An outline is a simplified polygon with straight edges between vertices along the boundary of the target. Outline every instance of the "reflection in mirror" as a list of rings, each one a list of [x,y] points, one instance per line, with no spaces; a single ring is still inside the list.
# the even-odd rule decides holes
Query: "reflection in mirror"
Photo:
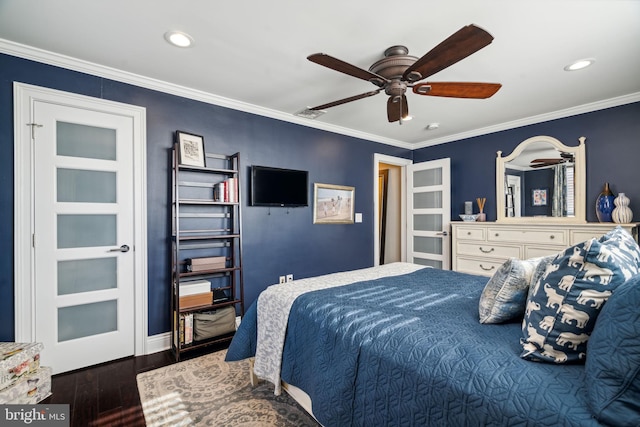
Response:
[[[554,138],[546,136],[537,136],[526,140],[517,146],[513,153],[503,158],[500,151],[496,162],[496,177],[498,221],[551,222],[585,222],[584,201],[584,143],[585,137],[580,138],[580,146],[570,148]]]

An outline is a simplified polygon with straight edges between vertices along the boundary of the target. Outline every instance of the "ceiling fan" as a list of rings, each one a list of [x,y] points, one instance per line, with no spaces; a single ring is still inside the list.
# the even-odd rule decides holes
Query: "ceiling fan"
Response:
[[[323,53],[311,54],[307,59],[315,63],[360,79],[372,82],[378,89],[314,107],[309,110],[321,110],[372,96],[384,91],[389,97],[387,103],[387,114],[389,122],[401,121],[408,116],[408,105],[405,93],[409,87],[416,94],[421,95],[447,97],[484,99],[490,97],[500,89],[500,83],[453,82],[418,82],[454,64],[490,44],[493,38],[488,32],[474,25],[468,25],[453,34],[419,59],[408,54],[408,49],[404,46],[392,46],[384,52],[385,57],[371,65],[368,71]]]
[[[531,160],[530,166],[533,168],[539,168],[543,167],[556,165],[569,162],[571,164],[574,160],[574,156],[572,153],[560,152],[560,158],[540,158]]]

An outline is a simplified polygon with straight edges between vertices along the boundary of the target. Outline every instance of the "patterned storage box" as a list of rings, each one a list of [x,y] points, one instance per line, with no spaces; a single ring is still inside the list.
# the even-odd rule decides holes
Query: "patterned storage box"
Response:
[[[51,394],[51,381],[52,369],[49,367],[42,367],[32,373],[24,375],[11,386],[0,391],[0,404],[18,404],[22,405],[39,403]]]
[[[43,349],[43,343],[26,343],[2,342],[0,345],[0,391],[18,381],[24,375],[34,372],[39,368],[40,358],[40,354]]]

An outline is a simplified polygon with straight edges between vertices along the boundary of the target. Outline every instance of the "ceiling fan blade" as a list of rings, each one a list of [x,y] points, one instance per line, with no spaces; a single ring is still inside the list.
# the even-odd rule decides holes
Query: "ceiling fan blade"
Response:
[[[402,95],[403,96],[389,96],[387,103],[387,109],[388,121],[391,122],[400,121],[401,124],[403,119],[408,116],[408,104],[406,96]]]
[[[306,58],[310,61],[342,73],[371,82],[381,88],[388,80],[381,76],[350,64],[326,54],[322,53],[317,53],[309,56]]]
[[[375,95],[379,93],[381,89],[376,90],[353,96],[321,105],[308,109],[311,110],[321,110],[344,104],[350,102],[354,101]]]
[[[449,37],[419,59],[406,70],[403,75],[403,80],[413,82],[426,78],[452,65],[483,48],[491,43],[494,38],[488,32],[474,25],[469,25],[464,27]]]
[[[484,99],[491,97],[501,88],[501,84],[495,83],[456,82],[427,82],[417,84],[413,86],[413,92],[420,95],[447,97]]]

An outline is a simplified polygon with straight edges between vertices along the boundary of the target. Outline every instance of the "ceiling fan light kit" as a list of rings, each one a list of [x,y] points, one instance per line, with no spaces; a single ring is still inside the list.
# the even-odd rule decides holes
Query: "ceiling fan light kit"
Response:
[[[385,94],[389,96],[387,103],[388,122],[402,122],[410,117],[405,93],[410,87],[414,94],[444,97],[485,99],[490,97],[500,89],[501,85],[496,83],[452,82],[434,82],[416,83],[454,64],[490,44],[493,38],[488,32],[474,25],[468,25],[459,30],[420,58],[411,55],[405,46],[397,45],[386,48],[383,58],[377,61],[365,70],[323,53],[312,54],[306,59],[318,64],[334,70],[372,83],[379,89],[310,108],[310,110],[322,110],[375,95],[384,90]]]

